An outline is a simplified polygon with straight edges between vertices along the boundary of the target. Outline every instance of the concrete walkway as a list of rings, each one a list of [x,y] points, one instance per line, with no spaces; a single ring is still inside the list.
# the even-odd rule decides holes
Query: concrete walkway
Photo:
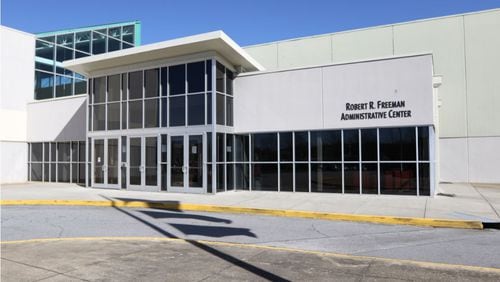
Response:
[[[127,201],[173,201],[181,203],[215,205],[237,207],[293,210],[351,214],[360,215],[375,215],[405,217],[474,220],[486,222],[500,222],[500,185],[440,184],[439,193],[454,194],[454,197],[444,196],[427,197],[375,195],[350,195],[309,193],[267,192],[253,192],[241,191],[221,193],[214,195],[204,195],[156,192],[145,192],[103,189],[90,189],[71,184],[41,183],[18,184],[2,185],[0,189],[1,200],[87,200],[100,201],[109,199]]]

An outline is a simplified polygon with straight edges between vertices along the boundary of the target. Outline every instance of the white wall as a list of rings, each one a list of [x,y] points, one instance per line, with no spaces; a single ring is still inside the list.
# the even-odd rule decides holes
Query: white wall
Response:
[[[0,25],[0,160],[0,183],[23,182],[27,180],[27,116],[26,107],[27,103],[33,99],[34,89],[34,65],[35,43],[34,35],[29,34]]]
[[[28,138],[29,142],[47,141],[66,141],[85,140],[86,132],[86,95],[75,96],[48,100],[38,101],[28,104]]]
[[[382,127],[395,126],[430,125],[434,123],[433,115],[432,56],[426,55],[357,63],[336,65],[238,76],[235,80],[235,92],[237,96],[234,102],[235,132],[260,132],[267,131],[345,128]],[[360,120],[341,120],[341,113],[355,113],[385,111],[385,109],[346,111],[346,103],[366,103],[371,101],[375,102],[380,101],[394,101],[405,100],[406,108],[397,110],[411,110],[411,117],[407,118]]]

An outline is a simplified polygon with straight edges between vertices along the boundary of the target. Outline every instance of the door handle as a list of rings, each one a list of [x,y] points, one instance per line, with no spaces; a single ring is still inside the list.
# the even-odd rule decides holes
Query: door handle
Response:
[[[140,167],[140,172],[144,172],[145,168],[142,164]]]
[[[185,173],[186,173],[187,169],[187,167],[185,166],[182,167],[182,172]]]
[[[102,169],[103,172],[106,171],[107,167],[108,166],[104,165],[103,164]]]

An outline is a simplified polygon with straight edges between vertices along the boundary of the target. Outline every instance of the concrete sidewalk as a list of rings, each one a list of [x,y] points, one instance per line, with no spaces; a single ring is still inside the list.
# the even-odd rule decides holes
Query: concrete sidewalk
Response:
[[[319,212],[367,215],[443,219],[466,220],[473,220],[485,222],[500,222],[500,185],[440,184],[439,192],[455,194],[455,197],[441,196],[429,197],[374,195],[349,195],[312,193],[262,192],[255,191],[253,192],[241,191],[220,193],[215,195],[206,195],[154,192],[142,192],[134,191],[84,188],[73,184],[39,183],[2,185],[0,189],[1,200],[70,200],[93,201],[105,201],[110,199],[120,201],[165,201],[183,203],[237,207]]]

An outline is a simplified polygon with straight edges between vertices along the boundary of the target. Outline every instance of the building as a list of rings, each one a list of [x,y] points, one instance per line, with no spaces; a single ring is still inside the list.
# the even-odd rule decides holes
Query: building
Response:
[[[62,62],[60,66],[68,71],[88,77],[87,92],[38,102],[24,92],[13,99],[12,94],[20,91],[15,84],[4,85],[3,81],[19,81],[27,71],[33,69],[32,36],[2,27],[2,37],[17,37],[23,39],[2,46],[2,118],[24,117],[15,121],[27,131],[16,132],[18,126],[2,124],[2,156],[2,182],[11,182],[3,176],[29,181],[84,182],[87,186],[120,189],[201,193],[241,190],[422,195],[432,195],[437,192],[439,181],[499,183],[500,151],[500,82],[496,78],[500,72],[500,9],[472,13],[276,42],[242,48],[222,32],[211,32]],[[18,64],[16,72],[3,72],[11,62],[6,50],[26,50],[15,54],[26,64]],[[4,105],[5,98],[22,110],[14,110]],[[14,152],[11,139],[19,139]]]

